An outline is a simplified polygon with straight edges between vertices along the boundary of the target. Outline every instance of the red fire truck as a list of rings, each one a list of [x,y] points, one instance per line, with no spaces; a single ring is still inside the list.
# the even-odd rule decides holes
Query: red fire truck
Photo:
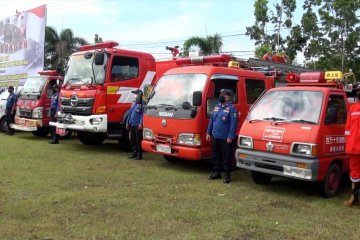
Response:
[[[38,76],[33,76],[26,79],[24,86],[21,93],[18,98],[16,106],[16,110],[15,123],[10,125],[12,128],[23,131],[30,131],[36,136],[45,136],[49,134],[50,130],[49,126],[50,116],[50,104],[51,98],[53,91],[52,86],[59,84],[63,81],[63,77],[59,75],[57,71],[45,71],[41,72],[40,71]]]
[[[92,145],[102,143],[106,137],[113,139],[118,139],[126,148],[128,145],[128,133],[125,127],[129,109],[134,98],[131,91],[139,88],[143,90],[145,86],[153,83],[155,79],[156,63],[154,57],[147,53],[132,51],[116,48],[119,45],[115,42],[106,42],[93,45],[81,46],[78,52],[71,55],[69,61],[60,95],[61,105],[61,112],[56,123],[50,123],[57,127],[57,132],[62,133],[65,129],[75,131],[77,131],[77,136],[82,143]],[[159,71],[166,71],[171,65],[170,63],[160,62],[161,68]]]
[[[236,62],[230,61],[232,56],[226,55],[217,55],[192,58],[182,58],[175,60],[179,67],[167,71],[157,82],[150,97],[144,117],[142,147],[146,151],[162,154],[169,161],[179,159],[198,160],[211,157],[211,145],[205,139],[209,118],[218,99],[218,91],[224,88],[231,89],[233,93],[232,101],[234,106],[241,112],[239,128],[244,120],[249,108],[264,91],[270,89],[274,82],[263,74],[258,72],[240,69]],[[231,67],[227,67],[230,62]]]
[[[254,182],[258,184],[269,184],[273,176],[278,176],[320,183],[320,189],[323,196],[328,197],[335,195],[338,191],[342,174],[347,172],[349,159],[345,152],[345,138],[344,134],[348,105],[347,97],[342,85],[334,82],[326,83],[326,72],[304,73],[299,75],[293,74],[288,75],[288,86],[271,89],[260,98],[250,111],[240,130],[238,141],[238,148],[235,155],[238,167],[250,170]]]

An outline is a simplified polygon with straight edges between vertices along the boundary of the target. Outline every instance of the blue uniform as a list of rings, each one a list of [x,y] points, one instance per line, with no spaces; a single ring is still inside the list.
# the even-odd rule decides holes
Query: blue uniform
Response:
[[[8,96],[6,104],[6,108],[7,110],[11,110],[14,106],[16,102],[17,98],[17,96],[13,93],[12,93]]]
[[[136,102],[133,102],[131,108],[130,107],[129,117],[127,123],[131,126],[137,126],[142,125],[143,117],[143,105],[141,104],[136,104]]]
[[[59,94],[58,92],[54,92],[51,98],[50,109],[52,110],[56,110],[56,113],[59,109]]]
[[[220,103],[216,106],[215,106],[214,110],[211,116],[207,131],[207,134],[211,135],[216,139],[225,139],[229,138],[231,139],[235,139],[236,135],[236,130],[238,122],[238,112],[236,108],[230,103],[226,103],[223,107],[221,103]]]

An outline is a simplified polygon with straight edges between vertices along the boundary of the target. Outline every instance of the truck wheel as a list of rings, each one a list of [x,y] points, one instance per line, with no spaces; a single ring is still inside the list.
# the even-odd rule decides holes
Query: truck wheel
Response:
[[[78,132],[77,135],[80,141],[81,142],[86,145],[98,145],[102,143],[105,139],[106,135],[102,133],[94,133],[82,132]]]
[[[259,172],[251,171],[251,175],[253,180],[256,184],[262,185],[266,185],[270,183],[272,178],[272,176],[271,175]]]
[[[5,133],[6,131],[7,133],[6,119],[5,115],[0,121],[0,131]]]
[[[32,134],[35,136],[39,137],[43,137],[47,136],[50,132],[50,128],[42,127],[44,128],[38,128],[37,131],[33,131]]]
[[[341,169],[339,165],[340,164],[334,163],[332,164],[331,164],[326,174],[324,181],[320,183],[320,193],[323,197],[328,198],[333,196],[337,194],[340,186],[342,174],[341,176]]]

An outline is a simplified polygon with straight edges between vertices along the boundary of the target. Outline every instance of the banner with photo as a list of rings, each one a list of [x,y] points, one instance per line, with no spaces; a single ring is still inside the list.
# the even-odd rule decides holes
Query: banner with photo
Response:
[[[22,12],[19,12],[13,16],[4,19],[0,19],[0,87],[6,87],[11,85],[15,86],[22,85],[28,76],[34,75],[43,70],[44,60],[44,48],[46,19],[46,5],[43,5],[36,8]]]

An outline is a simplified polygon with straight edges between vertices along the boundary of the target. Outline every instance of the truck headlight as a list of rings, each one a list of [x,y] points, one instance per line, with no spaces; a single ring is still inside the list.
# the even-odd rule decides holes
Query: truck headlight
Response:
[[[293,143],[292,146],[291,150],[292,154],[297,155],[305,156],[314,157],[318,156],[318,147],[316,144],[300,143]]]
[[[32,114],[32,118],[37,119],[41,119],[43,116],[43,107],[37,107],[33,109]]]
[[[240,135],[238,139],[238,146],[240,147],[247,148],[251,148],[252,150],[253,146],[253,141],[251,137],[245,136]]]
[[[201,145],[201,136],[200,134],[188,133],[180,133],[178,137],[177,142],[179,144],[194,145],[198,146]]]
[[[143,139],[151,140],[155,139],[154,135],[152,130],[147,128],[144,128],[143,131]]]

